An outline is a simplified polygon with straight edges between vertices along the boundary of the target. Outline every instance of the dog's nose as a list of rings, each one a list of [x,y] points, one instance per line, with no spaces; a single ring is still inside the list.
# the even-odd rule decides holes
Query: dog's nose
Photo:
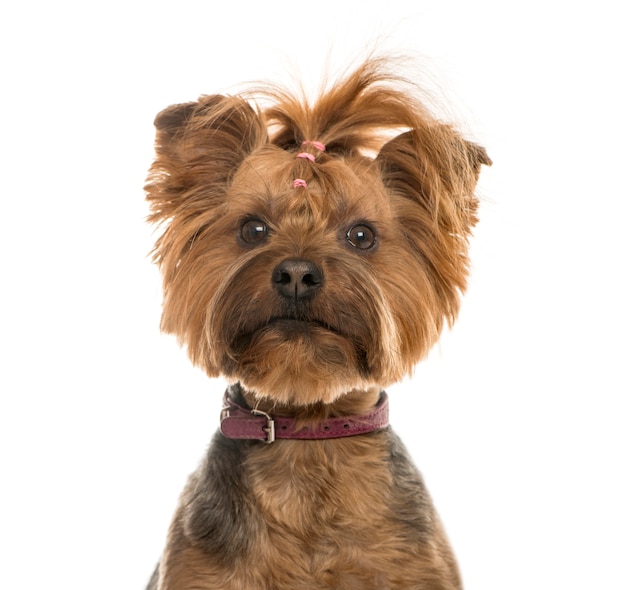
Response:
[[[310,261],[299,259],[288,259],[283,261],[274,269],[272,277],[273,283],[276,288],[281,295],[287,298],[295,300],[305,299],[311,297],[317,289],[321,287],[323,280],[322,272],[319,267]]]

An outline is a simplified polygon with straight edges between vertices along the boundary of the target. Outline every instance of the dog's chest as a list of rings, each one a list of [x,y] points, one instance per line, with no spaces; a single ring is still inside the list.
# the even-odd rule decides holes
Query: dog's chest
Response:
[[[320,441],[283,441],[274,447],[259,447],[250,452],[244,466],[250,491],[263,518],[274,526],[301,531],[303,526],[320,531],[323,525],[333,530],[344,520],[356,527],[370,521],[374,513],[380,514],[387,502],[392,486],[392,477],[385,447],[373,436]]]
[[[250,454],[245,466],[249,479],[248,484],[258,512],[257,534],[250,548],[249,560],[256,565],[259,578],[274,580],[268,587],[311,588],[390,588],[387,572],[394,562],[401,570],[412,550],[406,545],[407,529],[391,508],[394,483],[385,444],[381,444],[383,437],[374,436],[334,441],[312,441],[305,444],[289,443],[272,449],[261,448]]]
[[[282,441],[270,445],[233,441],[217,435],[206,459],[187,486],[170,532],[170,539],[161,570],[164,590],[187,590],[191,587],[204,590],[310,590],[405,589],[417,587],[418,580],[431,576],[435,532],[432,507],[419,476],[398,439],[388,430],[369,435],[326,441]]]

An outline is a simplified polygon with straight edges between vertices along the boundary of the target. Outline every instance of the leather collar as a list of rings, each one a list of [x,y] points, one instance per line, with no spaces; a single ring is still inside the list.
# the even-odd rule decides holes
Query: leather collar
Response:
[[[388,426],[389,420],[388,398],[386,393],[382,392],[378,402],[371,412],[365,414],[328,418],[319,422],[312,428],[305,426],[298,429],[295,425],[295,419],[287,417],[274,417],[267,413],[247,407],[243,401],[234,399],[239,387],[235,386],[226,390],[224,398],[224,406],[221,413],[221,420],[220,429],[223,435],[230,439],[257,440],[272,443],[278,439],[316,440],[348,437],[372,432]]]

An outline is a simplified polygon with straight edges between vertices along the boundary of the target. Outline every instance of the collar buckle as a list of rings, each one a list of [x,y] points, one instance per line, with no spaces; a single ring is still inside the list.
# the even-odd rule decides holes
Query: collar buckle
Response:
[[[274,443],[276,439],[275,432],[275,422],[273,418],[267,413],[257,409],[252,409],[251,414],[264,417],[266,420],[266,425],[261,429],[266,433],[267,437],[264,442],[268,444]]]

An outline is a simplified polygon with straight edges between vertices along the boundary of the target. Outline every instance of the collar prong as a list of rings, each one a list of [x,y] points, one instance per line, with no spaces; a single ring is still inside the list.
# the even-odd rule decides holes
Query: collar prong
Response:
[[[275,442],[275,422],[273,418],[267,413],[262,411],[255,408],[251,410],[251,413],[256,416],[261,416],[265,418],[267,422],[265,427],[261,429],[266,433],[267,437],[264,442],[268,444]]]

